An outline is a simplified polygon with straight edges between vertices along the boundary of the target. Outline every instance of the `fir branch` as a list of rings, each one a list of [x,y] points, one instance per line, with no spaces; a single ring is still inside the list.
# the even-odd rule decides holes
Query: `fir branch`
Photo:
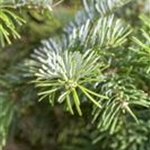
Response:
[[[122,7],[131,1],[132,0],[83,0],[83,2],[85,9],[86,12],[89,16],[91,18],[94,16],[98,15],[103,16],[107,16],[114,13],[114,11]]]
[[[89,50],[88,49],[86,53],[82,54],[78,53],[80,52],[71,52],[67,51],[61,52],[55,51],[51,49],[46,49],[46,47],[44,47],[38,51],[36,50],[34,55],[31,56],[35,59],[35,60],[31,66],[30,64],[31,70],[31,71],[36,78],[35,82],[36,86],[40,87],[43,91],[38,94],[43,97],[39,100],[41,100],[46,97],[51,97],[51,94],[56,92],[59,91],[60,95],[58,99],[56,98],[53,100],[49,100],[52,101],[62,103],[67,103],[67,110],[69,110],[71,114],[74,114],[73,109],[74,104],[80,116],[82,113],[80,107],[80,103],[82,103],[82,101],[79,97],[79,90],[93,103],[98,107],[101,107],[99,102],[98,104],[97,99],[99,97],[105,99],[107,99],[107,97],[103,96],[91,91],[90,88],[86,87],[83,81],[86,80],[86,84],[90,85],[92,80],[95,81],[92,79],[96,79],[98,80],[97,76],[100,76],[101,73],[100,70],[103,65],[97,63],[97,62],[99,58],[95,53]],[[93,98],[93,97],[97,97],[97,98]],[[98,79],[101,80],[103,79]]]
[[[122,119],[120,119],[125,117],[127,122],[127,119],[129,123],[128,117],[126,118],[126,116],[129,116],[130,115],[138,124],[138,120],[137,117],[132,110],[133,109],[137,107],[141,107],[149,108],[150,106],[150,99],[148,95],[143,91],[136,88],[134,85],[133,79],[129,77],[130,78],[124,77],[125,78],[119,76],[119,78],[118,79],[116,74],[114,77],[110,77],[104,84],[100,86],[100,92],[104,95],[109,97],[109,100],[102,103],[102,109],[94,108],[93,113],[94,117],[92,121],[97,123],[97,128],[101,131],[107,131],[109,130],[111,134],[115,132],[118,125]]]
[[[6,96],[4,96],[0,95],[1,96],[0,99],[0,150],[2,150],[5,145],[6,145],[6,141],[8,137],[6,136],[8,136],[10,124],[11,124],[14,113],[14,103],[8,100],[7,100]]]

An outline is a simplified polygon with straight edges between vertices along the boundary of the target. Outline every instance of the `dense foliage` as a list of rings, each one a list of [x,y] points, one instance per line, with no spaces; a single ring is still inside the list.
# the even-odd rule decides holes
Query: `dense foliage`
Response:
[[[150,98],[149,94],[150,86],[150,0],[83,0],[83,9],[78,1],[74,2],[67,0],[62,3],[49,0],[42,1],[38,0],[24,0],[9,1],[0,0],[0,59],[0,150],[6,146],[7,149],[15,147],[26,149],[77,150],[149,150],[150,144]],[[82,10],[76,12],[77,8]],[[76,14],[73,20],[73,14]],[[18,25],[24,25],[20,28]],[[15,41],[18,37],[21,39]]]

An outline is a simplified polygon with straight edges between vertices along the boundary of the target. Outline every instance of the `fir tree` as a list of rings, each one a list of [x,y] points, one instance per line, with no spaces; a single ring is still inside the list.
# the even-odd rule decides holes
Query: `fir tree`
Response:
[[[29,107],[39,108],[40,111],[37,116],[42,118],[39,123],[45,130],[39,132],[37,136],[41,144],[44,143],[44,138],[49,139],[48,133],[53,135],[51,137],[55,144],[54,149],[65,150],[132,150],[149,150],[150,144],[150,121],[149,117],[150,99],[149,95],[150,71],[150,17],[149,19],[150,8],[148,8],[149,0],[145,1],[117,0],[83,0],[83,10],[79,11],[73,21],[63,29],[63,33],[47,40],[42,40],[42,45],[30,52],[30,57],[19,63],[16,70],[10,73],[5,73],[5,77],[1,75],[0,82],[1,86],[0,101],[0,150],[6,145],[6,139],[11,136],[11,131],[18,132],[11,128],[16,121],[15,113],[20,113],[17,118],[23,118],[23,114],[19,109],[20,106],[24,108]],[[37,8],[43,10],[47,9],[51,11],[52,1],[40,1],[14,1],[10,3],[5,3],[2,1],[0,18],[1,24],[0,33],[1,45],[4,47],[6,43],[11,44],[10,37],[21,38],[16,30],[15,23],[21,24],[26,22],[12,9],[20,9]],[[10,100],[16,90],[22,93],[21,98],[23,107],[16,99]],[[41,124],[43,118],[51,118],[48,122],[48,126],[46,124]],[[52,131],[47,129],[49,127],[55,129],[56,134]],[[26,104],[26,99],[33,101]],[[44,106],[39,107],[37,101]],[[19,91],[20,86],[24,88]],[[15,87],[15,91],[11,90]]]

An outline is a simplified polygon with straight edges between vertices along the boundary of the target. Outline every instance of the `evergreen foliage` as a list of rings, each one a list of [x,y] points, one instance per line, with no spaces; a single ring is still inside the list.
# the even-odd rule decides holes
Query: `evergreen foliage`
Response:
[[[9,44],[13,43],[10,40],[12,36],[15,39],[20,38],[20,36],[18,32],[17,31],[17,26],[22,26],[25,22],[25,20],[20,17],[13,11],[16,9],[18,9],[22,7],[27,7],[29,9],[48,9],[51,11],[52,10],[51,5],[52,7],[52,0],[40,0],[36,1],[28,0],[0,0],[0,22],[1,20],[0,29],[0,46],[4,47],[6,42]]]
[[[42,46],[35,49],[30,58],[19,64],[16,72],[15,71],[9,76],[7,73],[6,77],[0,77],[0,89],[2,92],[0,99],[0,150],[5,146],[7,137],[10,129],[14,114],[19,113],[18,117],[22,118],[23,114],[19,109],[20,105],[17,101],[10,101],[6,94],[10,89],[15,88],[13,92],[20,87],[25,86],[25,91],[23,87],[20,101],[23,101],[23,107],[35,107],[34,115],[38,117],[42,118],[39,124],[43,127],[41,123],[44,117],[51,118],[48,122],[48,127],[44,129],[45,133],[39,132],[36,140],[44,143],[47,139],[52,137],[56,145],[53,149],[66,150],[149,150],[150,144],[150,114],[150,99],[149,95],[150,79],[150,23],[149,10],[146,5],[150,4],[148,0],[143,2],[139,1],[138,2],[127,0],[83,0],[84,9],[78,12],[74,21],[64,28],[62,34],[46,40],[42,40]],[[9,10],[3,8],[1,11],[0,17],[3,22],[1,26],[1,43],[3,47],[6,41],[10,43],[9,34],[15,37],[20,37],[16,31],[15,24],[16,22],[20,24],[25,21]],[[43,6],[43,2],[47,3],[48,1],[24,1],[25,6],[34,5]],[[142,4],[143,6],[136,15],[132,9]],[[37,101],[38,98],[42,106],[39,108]],[[11,4],[20,4],[15,1]],[[28,105],[24,104],[31,99]],[[136,19],[137,24],[133,23]],[[20,71],[18,75],[14,74]],[[40,109],[39,113],[36,109]],[[56,134],[53,131],[55,128]],[[10,26],[7,26],[9,22]]]
[[[9,127],[12,121],[12,119],[14,114],[13,110],[14,112],[14,104],[12,102],[8,101],[6,97],[4,96],[2,97],[1,95],[0,102],[0,111],[1,109],[0,119],[1,123],[0,121],[0,150],[4,145],[5,147],[8,131],[9,133]]]

